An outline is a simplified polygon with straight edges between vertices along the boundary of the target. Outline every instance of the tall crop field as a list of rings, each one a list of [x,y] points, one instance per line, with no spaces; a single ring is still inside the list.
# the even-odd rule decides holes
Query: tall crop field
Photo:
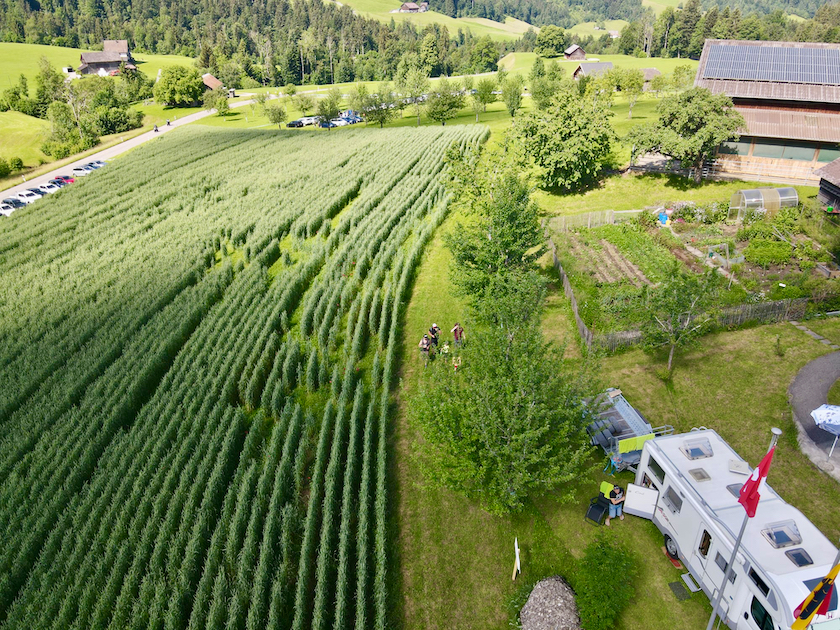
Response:
[[[14,214],[0,226],[0,597],[0,628],[179,629],[335,628],[382,629],[388,626],[387,443],[391,387],[397,371],[397,329],[422,250],[448,210],[440,178],[448,147],[481,142],[487,130],[478,126],[328,133],[183,129],[161,138],[70,187]]]

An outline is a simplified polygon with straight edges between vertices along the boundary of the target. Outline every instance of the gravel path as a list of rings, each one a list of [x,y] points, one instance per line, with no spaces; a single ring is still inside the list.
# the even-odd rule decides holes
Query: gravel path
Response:
[[[520,619],[522,630],[580,630],[580,625],[577,608],[573,592],[566,582],[560,577],[550,577],[536,584],[527,602],[520,612]]]
[[[840,352],[832,352],[816,359],[805,365],[798,373],[789,387],[788,394],[799,436],[799,444],[802,451],[819,468],[840,482],[840,448],[835,449],[830,462],[827,456],[834,439],[833,435],[818,428],[810,415],[811,411],[826,403],[829,390],[840,377]],[[799,322],[790,322],[796,326]]]

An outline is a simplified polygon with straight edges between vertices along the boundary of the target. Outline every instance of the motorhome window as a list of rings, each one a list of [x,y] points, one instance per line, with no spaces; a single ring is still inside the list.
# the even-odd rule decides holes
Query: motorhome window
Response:
[[[701,482],[710,480],[711,478],[707,472],[702,468],[695,468],[697,469],[692,469],[688,471],[689,473],[696,481]]]
[[[785,552],[785,555],[798,567],[807,566],[813,564],[813,561],[808,553],[802,548],[796,548]]]
[[[726,573],[728,563],[719,552],[716,553],[715,562],[724,574]],[[734,571],[730,574],[729,579],[730,583],[734,583],[736,578]]]
[[[682,504],[682,500],[679,496],[677,492],[672,488],[674,487],[669,487],[664,494],[663,499],[666,504],[670,508],[672,512],[679,513],[681,509]]]
[[[774,630],[774,624],[772,618],[758,599],[754,596],[752,600],[751,609],[751,613],[756,624],[760,630]]]
[[[707,438],[700,438],[698,439],[686,440],[680,448],[680,451],[690,460],[694,460],[713,457],[713,453],[711,445]]]
[[[711,536],[708,531],[704,530],[701,539],[700,544],[698,548],[699,553],[705,558],[707,557],[710,548],[711,542]]]
[[[766,528],[762,530],[762,534],[774,548],[782,548],[802,544],[802,539],[794,520],[789,520],[770,524]]]
[[[750,569],[748,574],[750,578],[766,598],[770,590],[768,586],[762,579],[755,571],[754,569]]]
[[[736,498],[740,498],[740,491],[744,484],[736,483],[734,484],[730,484],[726,486],[727,490]]]
[[[660,483],[664,483],[665,473],[661,466],[651,457],[649,459],[649,466],[651,471]]]

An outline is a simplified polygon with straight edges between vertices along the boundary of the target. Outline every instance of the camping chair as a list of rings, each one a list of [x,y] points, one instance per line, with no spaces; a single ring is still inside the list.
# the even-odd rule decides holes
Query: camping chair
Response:
[[[608,498],[610,492],[613,488],[613,484],[605,481],[601,483],[599,495],[591,500],[585,515],[585,520],[589,520],[597,525],[601,525],[609,509],[611,503]]]

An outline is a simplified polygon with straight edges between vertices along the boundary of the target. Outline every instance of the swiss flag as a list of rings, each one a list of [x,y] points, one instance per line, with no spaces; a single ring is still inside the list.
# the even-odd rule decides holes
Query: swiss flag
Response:
[[[750,518],[755,516],[756,511],[760,497],[760,493],[764,485],[772,460],[776,447],[774,445],[763,458],[759,465],[753,472],[740,490],[738,502],[742,504]]]

